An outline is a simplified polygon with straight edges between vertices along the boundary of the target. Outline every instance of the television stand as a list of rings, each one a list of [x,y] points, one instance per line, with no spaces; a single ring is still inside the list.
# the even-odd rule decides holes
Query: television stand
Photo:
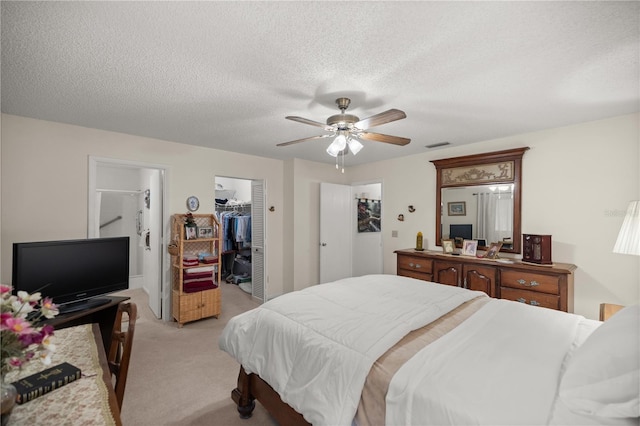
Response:
[[[56,329],[61,329],[78,325],[90,323],[97,323],[99,326],[105,350],[108,353],[111,341],[111,336],[119,303],[123,302],[130,299],[130,297],[120,296],[106,296],[108,297],[98,298],[107,301],[97,306],[83,306],[84,309],[72,312],[65,312],[61,313],[52,319],[44,321],[45,324],[51,325]]]

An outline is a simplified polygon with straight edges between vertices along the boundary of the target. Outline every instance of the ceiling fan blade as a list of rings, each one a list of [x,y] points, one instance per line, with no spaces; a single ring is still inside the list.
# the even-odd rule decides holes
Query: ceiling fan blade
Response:
[[[378,133],[366,132],[362,132],[357,135],[361,138],[369,140],[393,144],[402,146],[406,145],[410,143],[411,139],[396,136],[392,136]]]
[[[320,136],[315,136],[291,141],[278,144],[275,146],[286,146],[294,144],[311,140],[320,139],[330,137],[336,135],[318,135]]]
[[[354,126],[360,129],[366,129],[371,127],[375,127],[383,124],[402,119],[406,118],[406,114],[402,111],[397,109],[392,109],[383,112],[361,120],[355,123]]]
[[[335,131],[334,127],[328,125],[324,123],[322,123],[301,117],[295,116],[287,116],[284,118],[294,121],[302,123],[311,125],[322,128],[328,131]]]

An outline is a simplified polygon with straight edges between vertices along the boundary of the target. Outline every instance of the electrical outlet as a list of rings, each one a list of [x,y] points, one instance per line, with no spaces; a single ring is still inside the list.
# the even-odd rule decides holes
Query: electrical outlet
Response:
[[[398,231],[396,230],[392,230],[392,235],[390,236],[397,238],[398,236]]]

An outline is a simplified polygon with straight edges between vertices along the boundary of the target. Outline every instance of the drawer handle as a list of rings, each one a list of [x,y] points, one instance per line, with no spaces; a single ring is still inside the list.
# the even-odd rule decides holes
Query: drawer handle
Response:
[[[540,285],[537,281],[534,280],[529,283],[527,283],[527,281],[523,279],[518,279],[516,282],[521,285],[523,285],[529,287],[534,287]]]
[[[421,265],[420,264],[416,264],[415,268],[416,267],[417,268],[421,268]]]
[[[414,267],[414,265],[411,261],[409,264],[410,267]]]
[[[531,300],[530,303],[530,305],[535,306],[540,306],[540,303],[534,300]]]
[[[418,268],[422,267],[421,266],[420,264],[409,263],[409,266],[413,268],[413,267]]]
[[[518,302],[522,303],[526,303],[526,299],[522,298],[519,298],[515,300],[519,301]]]

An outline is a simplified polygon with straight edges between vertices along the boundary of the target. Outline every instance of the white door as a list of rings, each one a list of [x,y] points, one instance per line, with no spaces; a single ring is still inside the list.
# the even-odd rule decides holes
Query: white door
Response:
[[[251,248],[252,254],[251,258],[252,266],[252,296],[256,299],[263,303],[267,300],[267,294],[264,276],[265,256],[265,243],[264,239],[265,231],[265,199],[264,182],[261,180],[255,180],[251,182],[251,231],[252,235]]]
[[[163,188],[162,184],[164,175],[162,170],[147,170],[149,181],[149,207],[148,211],[149,223],[145,230],[145,238],[149,236],[149,245],[145,244],[145,249],[144,254],[145,258],[143,266],[144,270],[144,287],[148,295],[148,303],[151,310],[157,318],[162,318],[162,268],[163,239],[162,224]]]
[[[352,255],[353,217],[355,213],[352,209],[352,192],[350,186],[326,183],[320,183],[320,283],[325,283],[352,276]]]

